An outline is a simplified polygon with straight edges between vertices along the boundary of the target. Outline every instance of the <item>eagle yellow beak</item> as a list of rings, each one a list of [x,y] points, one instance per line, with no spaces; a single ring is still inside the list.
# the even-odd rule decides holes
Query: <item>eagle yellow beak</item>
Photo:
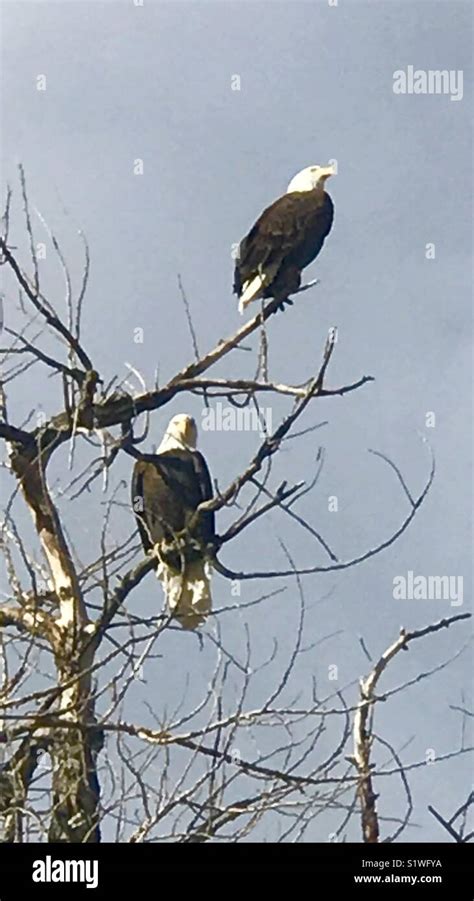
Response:
[[[336,167],[333,165],[331,165],[327,167],[321,167],[321,172],[320,179],[326,180],[329,176],[336,175]]]
[[[183,427],[183,437],[184,441],[189,447],[194,448],[197,442],[197,428],[195,420],[191,416],[187,416],[184,420]]]

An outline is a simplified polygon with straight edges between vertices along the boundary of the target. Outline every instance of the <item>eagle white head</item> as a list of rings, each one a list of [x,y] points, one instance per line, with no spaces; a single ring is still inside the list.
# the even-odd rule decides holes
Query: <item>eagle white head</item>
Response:
[[[179,449],[192,450],[196,450],[197,438],[197,426],[194,418],[187,414],[176,414],[170,421],[167,427],[157,453],[162,453],[167,451]]]
[[[336,174],[336,170],[334,166],[326,166],[313,165],[305,168],[296,174],[290,182],[287,189],[287,193],[298,192],[304,192],[313,190],[319,186],[323,187],[327,178]]]

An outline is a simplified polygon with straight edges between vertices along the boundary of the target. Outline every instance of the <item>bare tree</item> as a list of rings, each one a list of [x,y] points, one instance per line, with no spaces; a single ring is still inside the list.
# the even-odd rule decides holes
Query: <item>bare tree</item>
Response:
[[[180,288],[192,336],[194,359],[163,386],[148,388],[138,371],[105,385],[99,361],[90,359],[82,332],[82,316],[89,276],[89,249],[83,235],[84,265],[80,290],[75,297],[68,265],[57,238],[40,217],[64,278],[64,315],[59,312],[61,304],[44,293],[24,175],[20,168],[20,189],[30,260],[27,271],[10,239],[13,191],[7,190],[0,250],[5,278],[0,430],[7,452],[4,466],[15,481],[5,505],[0,539],[10,594],[0,604],[1,685],[0,690],[0,813],[4,841],[27,841],[46,836],[53,842],[98,842],[104,829],[118,841],[236,841],[248,835],[265,816],[277,822],[278,840],[301,840],[318,816],[331,819],[333,838],[340,839],[352,817],[361,814],[363,841],[379,841],[381,826],[396,830],[384,840],[397,838],[411,821],[412,805],[407,773],[425,762],[402,763],[399,753],[373,732],[374,707],[384,698],[374,692],[389,661],[415,639],[434,636],[442,628],[466,619],[462,614],[411,633],[403,631],[361,683],[359,700],[352,684],[322,698],[313,684],[311,702],[300,704],[297,665],[305,651],[305,574],[354,568],[389,547],[409,527],[429,492],[435,473],[434,461],[419,493],[413,497],[398,467],[383,454],[379,455],[396,474],[408,511],[393,533],[342,561],[316,526],[297,512],[297,503],[316,486],[322,458],[310,483],[274,483],[272,461],[289,438],[304,442],[308,429],[298,429],[305,411],[324,397],[347,395],[371,383],[367,374],[339,387],[328,386],[328,373],[336,345],[336,329],[330,330],[318,368],[300,385],[268,381],[268,323],[279,303],[271,301],[237,331],[203,354],[199,352],[188,301],[180,281]],[[134,613],[134,591],[157,565],[154,555],[142,556],[129,504],[121,501],[122,481],[112,481],[116,460],[140,457],[140,444],[147,438],[150,415],[181,394],[197,395],[207,404],[217,397],[238,408],[259,410],[259,398],[268,394],[288,400],[289,408],[275,430],[267,431],[253,457],[235,467],[235,478],[197,510],[235,511],[235,517],[214,542],[213,567],[224,579],[278,581],[275,588],[213,612],[212,625],[194,637],[215,656],[213,671],[202,697],[190,704],[187,698],[162,721],[148,708],[156,727],[124,718],[126,697],[140,684],[144,664],[169,651],[167,640],[180,630],[165,612],[142,617]],[[238,659],[221,638],[220,620],[268,602],[289,589],[298,600],[293,648],[275,677],[276,648],[259,668],[252,665],[252,636],[246,624],[245,659]],[[277,508],[315,542],[314,564],[302,566],[282,543],[287,565],[253,572],[232,570],[223,560],[227,546],[251,526],[263,527],[269,513]],[[40,372],[56,379],[56,410],[32,427],[33,411],[20,422],[11,401],[18,380]],[[260,339],[255,378],[212,378],[209,371],[256,332]],[[93,559],[84,564],[60,509],[64,496],[75,527],[87,505],[87,517],[103,516],[100,542]],[[401,820],[378,814],[374,784],[386,777],[401,778],[407,796],[407,813]],[[52,459],[68,451],[68,484],[59,491],[50,476]],[[264,669],[272,670],[272,683],[259,705],[249,707],[248,698]],[[117,510],[128,531],[124,538],[114,531]],[[374,739],[386,753],[376,765],[372,762]],[[32,513],[34,533],[23,518],[25,507]],[[447,824],[466,814],[468,803]],[[469,751],[463,745],[446,758]],[[346,753],[352,735],[355,752]],[[135,434],[143,418],[143,434]],[[141,387],[131,388],[130,376]],[[409,689],[411,682],[392,691]]]

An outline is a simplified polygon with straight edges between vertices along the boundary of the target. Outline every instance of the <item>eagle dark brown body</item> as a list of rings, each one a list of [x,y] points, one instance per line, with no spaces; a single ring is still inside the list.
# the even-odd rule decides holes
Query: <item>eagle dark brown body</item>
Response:
[[[132,502],[140,534],[145,551],[151,550],[158,543],[172,544],[177,535],[188,529],[199,504],[212,497],[212,486],[207,466],[201,454],[197,451],[175,449],[156,455],[149,455],[137,461],[134,468],[132,482]],[[214,537],[214,512],[209,512],[199,517],[197,525],[188,535],[193,541],[186,552],[186,559],[202,556],[202,550]],[[179,572],[181,567],[178,553],[166,554],[166,562]],[[195,553],[191,545],[195,542]]]

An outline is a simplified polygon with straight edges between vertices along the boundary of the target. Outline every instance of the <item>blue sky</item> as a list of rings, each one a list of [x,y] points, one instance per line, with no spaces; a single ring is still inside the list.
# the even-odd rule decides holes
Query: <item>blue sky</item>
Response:
[[[317,400],[305,414],[303,427],[328,420],[324,428],[286,446],[275,465],[275,482],[309,477],[320,444],[325,445],[325,466],[315,491],[303,500],[301,510],[346,560],[388,536],[407,514],[407,503],[392,471],[366,449],[375,448],[396,461],[415,495],[429,472],[428,438],[438,462],[432,493],[408,530],[394,546],[361,567],[306,579],[309,642],[338,632],[302,659],[293,688],[304,691],[314,675],[329,694],[328,667],[338,665],[341,688],[367,671],[360,635],[375,657],[395,638],[401,625],[411,629],[467,608],[470,600],[472,531],[471,452],[471,278],[469,261],[472,207],[470,108],[470,3],[451,1],[322,2],[150,2],[115,2],[3,3],[2,84],[3,180],[15,183],[17,161],[25,166],[31,198],[62,242],[77,290],[83,268],[78,228],[86,233],[93,263],[82,328],[84,342],[105,379],[126,374],[126,363],[138,368],[150,386],[157,368],[162,383],[193,356],[176,278],[180,274],[190,302],[201,351],[241,324],[232,292],[232,249],[266,205],[284,191],[290,178],[305,165],[337,159],[338,175],[327,184],[335,205],[334,228],[308,277],[319,276],[320,285],[270,322],[270,378],[297,385],[316,370],[328,328],[337,324],[339,338],[327,381],[334,387],[371,374],[376,380],[347,397]],[[440,755],[459,747],[460,715],[450,709],[471,686],[469,651],[438,674],[393,699],[377,711],[377,731],[399,748],[410,738],[406,762],[422,759],[428,747]],[[322,561],[319,550],[307,535],[277,514],[243,534],[222,556],[229,567],[248,570],[286,565],[277,537],[281,536],[302,566]],[[406,833],[408,840],[433,841],[447,838],[426,810],[428,802],[448,814],[466,799],[472,768],[466,757],[412,773],[417,828]],[[199,651],[190,637],[173,634],[164,658],[147,664],[148,686],[137,689],[137,703],[153,699],[160,711],[182,696],[188,671],[202,689],[212,670],[212,646]],[[291,588],[264,609],[226,615],[221,625],[228,645],[238,654],[248,621],[256,659],[264,659],[276,637],[283,657],[296,627]],[[200,445],[220,486],[226,486],[257,448],[258,435],[201,430]],[[470,629],[463,624],[412,647],[384,678],[389,688],[453,655],[467,640]],[[447,601],[394,601],[393,578],[408,573],[463,576],[464,606],[453,610]],[[392,92],[393,72],[408,67],[464,71],[464,97],[456,103],[449,96],[397,95]],[[62,502],[69,529],[85,561],[95,556],[103,497],[94,494],[95,512]],[[10,402],[20,421],[38,401],[51,414],[61,402],[57,384],[38,381],[11,386]],[[181,398],[152,415],[149,447],[157,444],[170,415],[187,408],[201,421],[200,401]],[[216,370],[216,375],[252,375],[255,354],[234,352]],[[160,590],[150,575],[130,601],[137,612],[162,604]],[[61,305],[63,290],[56,263],[48,258],[42,278],[51,299]],[[399,812],[399,788],[393,781],[379,803],[386,814]],[[230,601],[230,584],[216,577],[213,594],[218,607]],[[242,601],[259,596],[269,585],[242,584]],[[134,527],[128,510],[116,514],[117,535]],[[65,455],[59,454],[50,477],[66,482]],[[130,460],[118,461],[113,484],[130,477]],[[326,841],[326,828],[318,823],[305,838]],[[23,249],[19,204],[14,217],[15,240]],[[271,400],[274,425],[287,405]],[[151,686],[162,685],[165,673],[168,695],[156,698]],[[328,511],[328,497],[338,495],[338,513]],[[435,244],[435,259],[426,259],[426,244]],[[36,90],[39,75],[46,75],[46,91]],[[143,175],[133,174],[136,159],[143,160]],[[435,428],[426,427],[429,412],[435,413]],[[135,343],[136,329],[143,329],[144,343]],[[348,838],[359,839],[356,822]],[[241,90],[231,89],[236,74]]]

